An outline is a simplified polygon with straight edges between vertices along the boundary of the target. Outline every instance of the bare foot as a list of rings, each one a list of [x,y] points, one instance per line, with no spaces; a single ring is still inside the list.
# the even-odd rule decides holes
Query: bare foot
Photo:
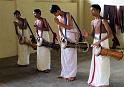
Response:
[[[63,79],[64,79],[64,77],[60,76],[59,76],[56,78]]]
[[[66,80],[71,81],[77,80],[76,79],[76,77],[69,77],[71,78],[66,78]]]

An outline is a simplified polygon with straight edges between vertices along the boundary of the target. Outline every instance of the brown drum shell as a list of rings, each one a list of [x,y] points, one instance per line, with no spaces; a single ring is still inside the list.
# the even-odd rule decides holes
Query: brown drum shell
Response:
[[[121,52],[114,50],[102,48],[100,54],[100,55],[105,56],[110,56],[118,60],[121,60],[123,57],[123,52]]]
[[[35,50],[37,49],[37,45],[34,43],[33,43],[25,37],[24,39],[19,39],[19,43],[22,44],[23,44],[27,45],[31,47]]]

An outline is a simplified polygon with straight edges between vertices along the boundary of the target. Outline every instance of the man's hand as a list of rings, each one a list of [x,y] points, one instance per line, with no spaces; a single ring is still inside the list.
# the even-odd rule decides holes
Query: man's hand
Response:
[[[34,25],[34,27],[39,27],[36,25]]]
[[[100,47],[100,45],[101,41],[97,41],[99,42],[95,42],[95,43],[90,46],[92,47]]]
[[[58,25],[59,22],[58,18],[56,18],[55,16],[54,20]]]
[[[19,37],[19,42],[20,44],[24,44],[25,40],[25,38],[26,37],[23,36]]]
[[[84,31],[83,33],[82,31],[82,35],[86,38],[89,36],[88,32]]]

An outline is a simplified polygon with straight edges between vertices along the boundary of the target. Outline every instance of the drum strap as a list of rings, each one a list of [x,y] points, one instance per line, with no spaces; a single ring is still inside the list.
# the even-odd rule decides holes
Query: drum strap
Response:
[[[102,23],[103,17],[99,17],[101,18],[100,29],[100,33],[99,40],[101,40],[101,36],[102,28]]]
[[[63,32],[61,28],[60,27],[60,32],[64,38],[65,39],[67,39],[66,32],[66,27],[65,30],[65,34],[63,34]],[[66,12],[64,14],[64,24],[67,25],[67,21]]]
[[[81,31],[81,30],[75,20],[73,16],[71,14],[71,17],[73,20],[80,34],[79,41],[80,42],[84,41],[85,39],[82,34]]]
[[[67,20],[66,13],[65,11],[64,18],[64,24],[67,25]],[[65,37],[64,35],[65,39],[67,38],[66,33],[66,27],[65,29]]]
[[[53,30],[47,20],[45,18],[45,21],[48,27],[52,33],[53,35],[53,40],[54,44],[56,39],[58,42],[57,35]]]
[[[24,29],[22,29],[22,36],[24,36]]]
[[[33,37],[35,37],[33,33],[29,24],[27,20],[27,25]]]
[[[22,27],[24,27],[25,25],[26,20],[24,19],[22,19]],[[22,36],[24,36],[24,29],[22,28]]]
[[[71,17],[76,26],[78,31],[79,31],[80,35],[79,42],[85,41],[84,40],[84,38],[78,25],[75,20],[73,16],[71,14]],[[65,12],[64,17],[64,24],[67,25],[67,17],[66,16],[67,12]],[[65,30],[65,36],[63,33],[61,29],[60,30],[61,34],[63,35],[65,39],[67,39],[66,32],[66,27]]]
[[[81,31],[78,25],[72,15],[71,16],[71,17],[73,20],[77,28],[80,33],[80,41],[78,42],[82,42],[83,38],[82,33],[81,35]],[[64,15],[64,24],[67,25],[67,15],[66,17],[67,12],[65,12]],[[66,39],[67,39],[66,32],[66,27],[65,30],[65,36],[63,33],[61,29],[60,30],[60,31],[64,37]]]
[[[101,40],[101,33],[102,25],[102,21],[101,19],[100,28],[100,33],[99,40]]]
[[[30,40],[34,43],[38,43],[37,42],[33,33],[29,24],[27,20],[26,19],[27,25],[30,31],[32,36],[32,40]]]

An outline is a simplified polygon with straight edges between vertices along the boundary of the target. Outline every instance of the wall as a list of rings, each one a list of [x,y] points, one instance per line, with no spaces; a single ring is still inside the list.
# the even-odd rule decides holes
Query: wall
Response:
[[[0,58],[8,57],[12,56],[16,56],[17,54],[17,39],[14,28],[13,21],[14,20],[13,13],[15,9],[17,9],[21,11],[22,13],[22,17],[28,18],[27,19],[28,21],[34,33],[35,33],[35,30],[33,26],[35,18],[34,17],[32,13],[33,9],[34,9],[38,8],[42,10],[42,16],[46,18],[49,22],[54,31],[58,32],[57,25],[54,23],[53,18],[54,17],[49,11],[50,5],[54,4],[58,4],[61,8],[61,9],[65,11],[69,11],[76,19],[77,17],[77,3],[71,2],[71,0],[68,0],[64,2],[65,1],[60,2],[56,1],[58,2],[43,2],[35,0],[16,0],[16,3],[14,2],[15,0],[10,0],[6,1],[4,0],[0,0],[0,9],[2,12],[0,14]]]
[[[0,12],[1,10],[0,15],[0,58],[10,56],[16,55],[17,53],[17,47],[16,38],[15,31],[13,27],[14,27],[13,24],[13,18],[14,4],[12,1],[0,1]]]
[[[108,5],[116,5],[117,7],[121,5],[123,5],[124,7],[124,3],[123,0],[103,0],[105,1],[101,0],[85,0],[84,11],[85,14],[83,15],[85,16],[84,19],[85,20],[84,27],[86,29],[90,32],[91,32],[91,28],[90,24],[91,24],[92,17],[90,13],[90,5],[93,4],[99,4],[101,7],[101,11],[102,9],[101,15],[103,15],[103,8],[105,4]],[[117,32],[117,36],[121,45],[121,46],[119,47],[124,48],[124,33],[121,33],[119,29]],[[112,45],[111,42],[110,40],[110,45]],[[91,37],[90,40],[88,41],[91,41]]]

